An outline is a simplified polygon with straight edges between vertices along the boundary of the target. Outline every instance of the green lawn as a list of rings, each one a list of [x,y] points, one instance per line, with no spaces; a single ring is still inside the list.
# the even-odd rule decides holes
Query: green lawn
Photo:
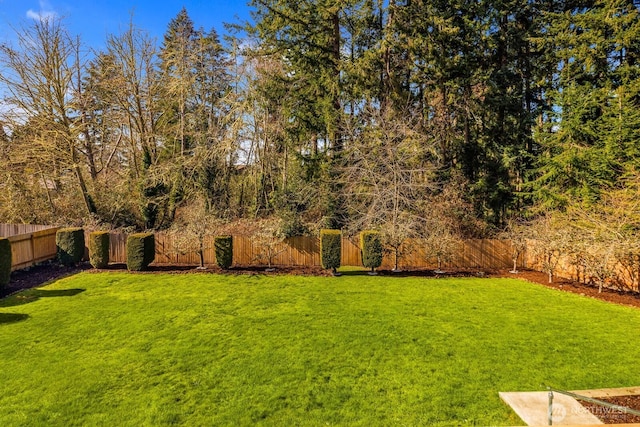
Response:
[[[84,273],[0,301],[0,425],[84,425],[125,426],[184,424],[192,426],[225,425],[426,425],[433,426],[522,424],[499,399],[498,391],[541,390],[546,385],[567,389],[640,385],[639,348],[635,340],[640,329],[640,310],[604,303],[517,280],[396,278],[349,275],[337,278],[278,276],[162,275],[115,273]]]

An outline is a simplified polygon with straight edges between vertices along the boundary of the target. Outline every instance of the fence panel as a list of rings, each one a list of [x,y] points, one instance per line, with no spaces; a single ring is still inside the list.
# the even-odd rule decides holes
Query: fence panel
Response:
[[[110,239],[110,246],[109,257],[110,263],[126,263],[126,243],[127,235],[122,233],[115,233],[111,232],[109,237]]]
[[[254,251],[253,245],[251,243],[251,239],[245,237],[239,236],[233,236],[233,264],[245,265],[250,264],[255,264],[257,260]]]
[[[39,262],[42,262],[56,257],[56,244],[55,240],[56,236],[57,228],[51,228],[31,233],[10,236],[8,238],[11,244],[12,256],[12,271],[18,270],[32,266]]]
[[[341,265],[346,266],[362,266],[362,259],[360,247],[356,243],[351,240],[347,238],[343,237],[342,240],[341,251],[342,249]]]

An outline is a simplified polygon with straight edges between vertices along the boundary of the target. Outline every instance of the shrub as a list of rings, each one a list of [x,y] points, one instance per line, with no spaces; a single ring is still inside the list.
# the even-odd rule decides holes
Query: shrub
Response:
[[[360,243],[362,254],[362,262],[364,267],[370,268],[372,272],[381,265],[383,256],[383,249],[380,238],[379,232],[375,231],[363,231],[360,235]]]
[[[6,287],[9,283],[11,271],[12,262],[12,258],[11,245],[9,240],[3,237],[0,241],[0,289]]]
[[[309,228],[305,225],[298,214],[293,212],[287,212],[281,216],[282,221],[281,228],[282,234],[287,238],[291,237],[304,236],[308,236],[310,232]]]
[[[155,239],[153,233],[137,233],[128,236],[127,241],[127,268],[131,271],[143,271],[155,260]]]
[[[57,257],[60,263],[67,266],[75,265],[83,259],[85,252],[84,230],[81,228],[62,228],[57,231],[56,236]]]
[[[341,245],[342,235],[340,230],[325,229],[320,231],[320,251],[322,268],[330,269],[335,273],[337,268],[340,267],[341,261]]]
[[[233,256],[233,240],[232,236],[217,236],[214,240],[216,262],[219,267],[223,269],[227,269],[232,266]]]
[[[99,231],[97,232],[93,232],[89,234],[89,240],[88,244],[89,250],[89,260],[91,265],[97,269],[107,267],[109,262],[109,256],[110,236],[108,231]]]

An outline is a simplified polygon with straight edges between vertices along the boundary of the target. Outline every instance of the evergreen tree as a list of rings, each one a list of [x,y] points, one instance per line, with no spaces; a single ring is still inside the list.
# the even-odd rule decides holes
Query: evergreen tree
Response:
[[[248,28],[251,34],[259,38],[261,44],[254,50],[253,54],[274,56],[282,61],[285,68],[279,77],[288,88],[289,98],[278,100],[290,105],[292,119],[300,121],[309,131],[310,136],[324,142],[332,151],[340,152],[343,142],[340,131],[342,111],[341,98],[342,78],[342,56],[341,15],[345,5],[334,0],[315,1],[271,0],[254,0],[249,4],[255,8],[252,13],[255,25]]]
[[[171,215],[183,198],[190,198],[189,193],[205,199],[207,209],[227,209],[229,201],[228,195],[230,171],[234,157],[225,144],[226,117],[228,112],[224,99],[229,90],[228,60],[214,29],[208,33],[201,29],[197,30],[184,7],[169,24],[159,56],[163,85],[163,132],[167,140],[173,142],[171,150],[165,154],[171,161],[165,171],[172,177],[167,184],[170,188],[169,203]]]
[[[196,31],[194,25],[185,8],[184,8],[170,22],[159,54],[160,60],[160,68],[162,72],[164,93],[163,98],[166,103],[164,107],[164,120],[172,130],[166,129],[176,142],[175,151],[181,155],[185,155],[185,150],[189,150],[190,146],[188,139],[191,132],[187,129],[189,120],[188,114],[192,103],[195,80],[195,66],[197,51]]]
[[[539,171],[535,186],[538,199],[544,204],[559,207],[572,203],[591,205],[600,199],[602,192],[619,186],[626,170],[635,170],[638,159],[634,141],[640,125],[638,113],[638,66],[636,62],[640,32],[640,21],[637,9],[630,0],[595,1],[592,5],[579,5],[552,15],[548,37],[555,41],[556,61],[553,86],[548,95],[554,108],[538,131],[537,141],[543,151],[538,159]]]

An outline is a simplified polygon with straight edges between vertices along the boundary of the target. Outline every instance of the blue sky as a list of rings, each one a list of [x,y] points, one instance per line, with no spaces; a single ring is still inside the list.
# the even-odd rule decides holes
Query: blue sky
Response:
[[[117,34],[127,27],[132,13],[135,26],[147,31],[160,42],[170,20],[175,17],[184,5],[197,28],[202,27],[207,31],[214,27],[220,36],[226,33],[223,23],[249,19],[249,9],[246,5],[247,0],[106,0],[99,1],[83,0],[0,0],[0,42],[13,40],[14,30],[38,17],[55,15],[62,18],[65,26],[72,36],[79,35],[86,47],[101,49],[104,45],[107,34]]]

